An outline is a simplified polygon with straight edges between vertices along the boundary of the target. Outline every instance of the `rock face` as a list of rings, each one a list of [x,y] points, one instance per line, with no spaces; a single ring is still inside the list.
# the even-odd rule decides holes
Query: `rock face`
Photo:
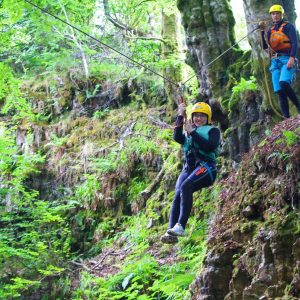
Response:
[[[300,173],[300,116],[287,120],[281,123],[245,157],[238,171],[221,182],[222,188],[220,195],[219,210],[210,227],[208,243],[208,251],[201,274],[190,287],[192,299],[197,300],[203,299],[218,300],[287,299],[300,299],[300,278],[299,274],[300,258],[300,224],[299,213],[300,193],[299,189]]]
[[[235,43],[233,27],[235,23],[232,12],[230,8],[227,0],[217,1],[202,0],[200,1],[191,0],[185,1],[179,0],[178,7],[182,15],[182,21],[186,35],[186,43],[189,51],[187,55],[187,63],[197,72],[197,76],[201,87],[201,95],[206,99],[216,98],[227,92],[225,88],[228,82],[227,68],[232,62],[236,61],[237,57],[241,56],[241,53],[233,51],[225,55],[216,62],[207,67],[208,64]]]
[[[260,107],[262,102],[262,98],[259,93],[257,93],[250,91],[248,91],[238,96],[236,104],[231,108],[230,119],[230,126],[225,133],[225,143],[224,148],[228,155],[232,160],[236,162],[240,162],[242,155],[248,152],[257,142],[259,137],[261,137],[264,130],[267,122],[266,117],[263,126],[261,120],[265,118],[260,111]]]

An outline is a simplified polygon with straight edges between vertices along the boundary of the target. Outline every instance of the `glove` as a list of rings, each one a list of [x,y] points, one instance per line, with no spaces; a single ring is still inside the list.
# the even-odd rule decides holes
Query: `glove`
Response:
[[[178,115],[180,116],[184,116],[185,115],[186,107],[184,103],[181,103],[178,108]]]
[[[260,21],[259,24],[260,31],[265,31],[266,29],[266,22],[264,21]]]

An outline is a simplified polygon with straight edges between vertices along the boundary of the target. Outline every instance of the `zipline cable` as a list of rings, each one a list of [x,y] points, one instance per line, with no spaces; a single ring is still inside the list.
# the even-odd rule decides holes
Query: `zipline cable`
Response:
[[[121,52],[109,45],[103,42],[91,35],[57,16],[43,8],[28,0],[23,0],[27,3],[34,7],[58,20],[67,25],[86,36],[95,41],[115,52],[131,61],[132,62],[137,65],[144,68],[149,71],[165,80],[177,87],[179,86],[178,83],[177,83],[166,77],[153,70],[145,65],[139,62],[125,54]],[[246,35],[233,45],[223,52],[209,63],[203,66],[203,67],[207,67],[217,60],[229,51],[247,37],[259,28],[259,26],[258,26]],[[187,79],[182,85],[185,86],[185,84],[197,75],[199,73],[196,73],[196,74]]]
[[[255,28],[246,35],[243,37],[237,42],[229,48],[223,52],[218,56],[207,64],[202,67],[203,68],[210,66],[210,65],[221,57],[237,45],[243,40],[255,31],[259,29],[261,27],[259,26]],[[189,81],[196,76],[197,76],[198,73],[195,74],[186,80],[183,84],[184,85]]]
[[[124,57],[136,64],[146,69],[156,75],[162,78],[172,84],[176,86],[178,86],[178,84],[168,78],[167,78],[148,67],[141,63],[133,59],[125,54],[121,52],[109,45],[101,41],[93,36],[73,25],[57,16],[28,0],[23,0],[27,3],[42,11],[42,12],[47,14],[58,20],[71,27],[77,31],[85,35],[95,41]]]

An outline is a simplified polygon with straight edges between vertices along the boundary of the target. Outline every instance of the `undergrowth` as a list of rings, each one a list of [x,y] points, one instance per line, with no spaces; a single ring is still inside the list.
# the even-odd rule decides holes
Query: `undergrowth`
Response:
[[[195,195],[195,205],[194,212],[189,221],[187,232],[188,236],[179,240],[179,242],[176,246],[164,245],[159,242],[159,238],[163,233],[165,225],[159,225],[151,227],[147,226],[149,220],[149,216],[143,212],[137,215],[129,217],[124,217],[117,233],[105,244],[111,247],[120,240],[126,241],[122,248],[131,248],[130,254],[118,266],[120,270],[117,274],[108,276],[104,278],[95,276],[85,271],[81,272],[80,277],[80,283],[76,290],[72,292],[72,299],[99,299],[103,300],[110,299],[152,299],[177,300],[190,299],[188,288],[191,283],[194,279],[200,267],[206,252],[206,233],[208,222],[215,205],[213,199],[216,195],[209,191],[205,190]],[[173,258],[169,264],[167,258]]]

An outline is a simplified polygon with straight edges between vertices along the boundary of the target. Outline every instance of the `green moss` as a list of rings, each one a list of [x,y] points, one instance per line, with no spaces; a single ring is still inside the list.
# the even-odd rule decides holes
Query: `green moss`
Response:
[[[258,190],[257,190],[252,193],[251,194],[247,200],[248,201],[244,201],[244,203],[246,206],[249,205],[257,205],[261,203],[263,199],[263,196],[262,191]]]
[[[250,132],[250,136],[256,136],[262,129],[262,125],[258,123],[252,123],[251,125]]]
[[[86,98],[87,97],[83,94],[81,93],[77,95],[77,99],[80,104],[83,104],[85,102]]]
[[[251,222],[243,223],[242,223],[240,227],[241,233],[246,234],[251,234],[255,235],[255,231],[256,232],[258,227],[261,223],[257,221],[249,221]]]
[[[223,135],[224,139],[228,138],[233,132],[235,129],[233,127],[229,127],[228,130],[227,128]]]

